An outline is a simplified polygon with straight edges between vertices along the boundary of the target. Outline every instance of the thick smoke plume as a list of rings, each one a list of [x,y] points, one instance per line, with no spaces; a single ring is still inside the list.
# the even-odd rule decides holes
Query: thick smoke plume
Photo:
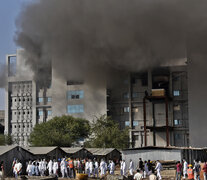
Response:
[[[162,64],[175,59],[186,57],[186,53],[196,52],[206,54],[207,40],[207,1],[201,0],[116,0],[43,0],[24,7],[17,20],[17,31],[15,39],[17,44],[25,49],[27,54],[27,62],[34,72],[36,80],[45,79],[49,79],[51,63],[53,64],[53,70],[61,76],[67,79],[90,80],[100,81],[100,78],[105,79],[116,72],[130,72],[139,71]]]

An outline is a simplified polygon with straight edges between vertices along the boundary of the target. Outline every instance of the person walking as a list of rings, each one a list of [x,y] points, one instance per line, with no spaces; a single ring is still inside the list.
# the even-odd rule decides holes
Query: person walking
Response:
[[[159,160],[156,161],[156,165],[155,169],[157,172],[157,176],[159,180],[163,179],[162,178],[161,175],[162,165],[159,161]]]
[[[139,164],[138,162],[139,166],[139,168],[142,172],[144,167],[142,159],[143,158],[139,158]]]
[[[126,176],[126,164],[124,159],[123,162],[123,167],[122,168],[123,176]]]
[[[129,173],[132,177],[134,170],[134,161],[133,163],[132,159],[130,159],[129,169]]]
[[[176,167],[176,180],[181,180],[182,164],[179,162],[181,161],[178,161]]]
[[[192,165],[190,164],[188,165],[189,169],[187,171],[188,179],[190,180],[194,180],[194,171],[193,173]]]
[[[20,176],[22,172],[22,165],[20,161],[16,160],[16,162],[14,168],[15,177],[17,180],[18,176]]]
[[[144,178],[146,178],[146,176],[147,176],[149,172],[148,168],[148,164],[146,160],[144,163]]]
[[[186,178],[187,176],[188,164],[186,160],[184,158],[183,163],[183,178]]]
[[[196,180],[200,180],[200,175],[201,167],[197,159],[195,162],[195,164],[193,169],[194,171],[194,179]]]

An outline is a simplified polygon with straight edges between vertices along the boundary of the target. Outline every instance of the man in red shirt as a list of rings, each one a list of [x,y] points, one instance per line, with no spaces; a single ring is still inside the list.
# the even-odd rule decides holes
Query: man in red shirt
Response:
[[[206,162],[204,162],[203,171],[204,180],[206,180],[207,172],[207,166]]]
[[[179,162],[181,161],[178,161],[176,167],[177,167],[176,176],[176,180],[181,180],[182,164]]]

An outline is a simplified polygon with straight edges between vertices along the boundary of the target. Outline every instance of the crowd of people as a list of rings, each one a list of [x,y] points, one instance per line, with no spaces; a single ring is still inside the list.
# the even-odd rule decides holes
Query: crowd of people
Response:
[[[178,161],[176,167],[176,178],[177,180],[181,180],[181,176],[183,175],[183,178],[188,178],[190,180],[200,180],[200,173],[202,169],[203,171],[203,179],[206,180],[207,174],[207,165],[205,161],[202,167],[201,166],[201,162],[197,161],[199,160],[194,160],[194,164],[192,165],[193,164],[188,164],[186,160],[181,161],[183,162]]]
[[[114,161],[110,159],[107,163],[103,158],[100,162],[95,159],[83,159],[61,158],[63,159],[45,161],[45,159],[40,160],[36,160],[27,162],[26,169],[28,176],[48,176],[46,175],[61,177],[66,178],[75,178],[77,173],[86,174],[90,177],[94,177],[98,178],[103,176],[107,174],[107,173],[113,175],[115,174],[116,165]],[[154,164],[151,160],[146,161],[142,161],[141,157],[139,159],[138,165],[139,166],[135,167],[133,160],[130,160],[128,168],[125,161],[126,160],[121,160],[119,164],[120,170],[120,175],[125,176],[132,176],[134,180],[140,180],[144,178],[148,178],[151,180],[162,179],[161,172],[163,169],[161,162],[158,159]],[[203,170],[204,180],[206,180],[207,172],[207,166],[206,161],[202,167],[200,162],[194,160],[194,165],[188,164],[186,160],[181,161],[183,162],[178,161],[176,165],[176,180],[181,180],[181,177],[188,179],[200,180],[200,171]],[[17,178],[22,172],[22,166],[21,162],[15,159],[12,165],[14,176]]]
[[[98,178],[100,176],[104,176],[107,172],[110,174],[114,174],[115,168],[115,164],[113,160],[109,160],[108,164],[102,159],[99,163],[95,158],[93,159],[83,159],[83,160],[76,158],[78,159],[66,158],[61,158],[63,159],[45,161],[47,160],[44,159],[40,160],[36,160],[27,162],[26,169],[28,176],[48,176],[46,175],[61,177],[66,178],[74,178],[76,177],[76,173],[87,174],[88,174],[88,177],[94,177]],[[16,178],[22,173],[22,163],[15,159],[13,162],[12,166],[13,170],[13,173]]]

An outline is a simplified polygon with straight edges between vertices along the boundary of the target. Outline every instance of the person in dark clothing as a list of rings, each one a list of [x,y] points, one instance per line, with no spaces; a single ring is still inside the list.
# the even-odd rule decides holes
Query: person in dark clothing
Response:
[[[143,171],[144,166],[143,163],[142,158],[139,158],[139,169]]]

